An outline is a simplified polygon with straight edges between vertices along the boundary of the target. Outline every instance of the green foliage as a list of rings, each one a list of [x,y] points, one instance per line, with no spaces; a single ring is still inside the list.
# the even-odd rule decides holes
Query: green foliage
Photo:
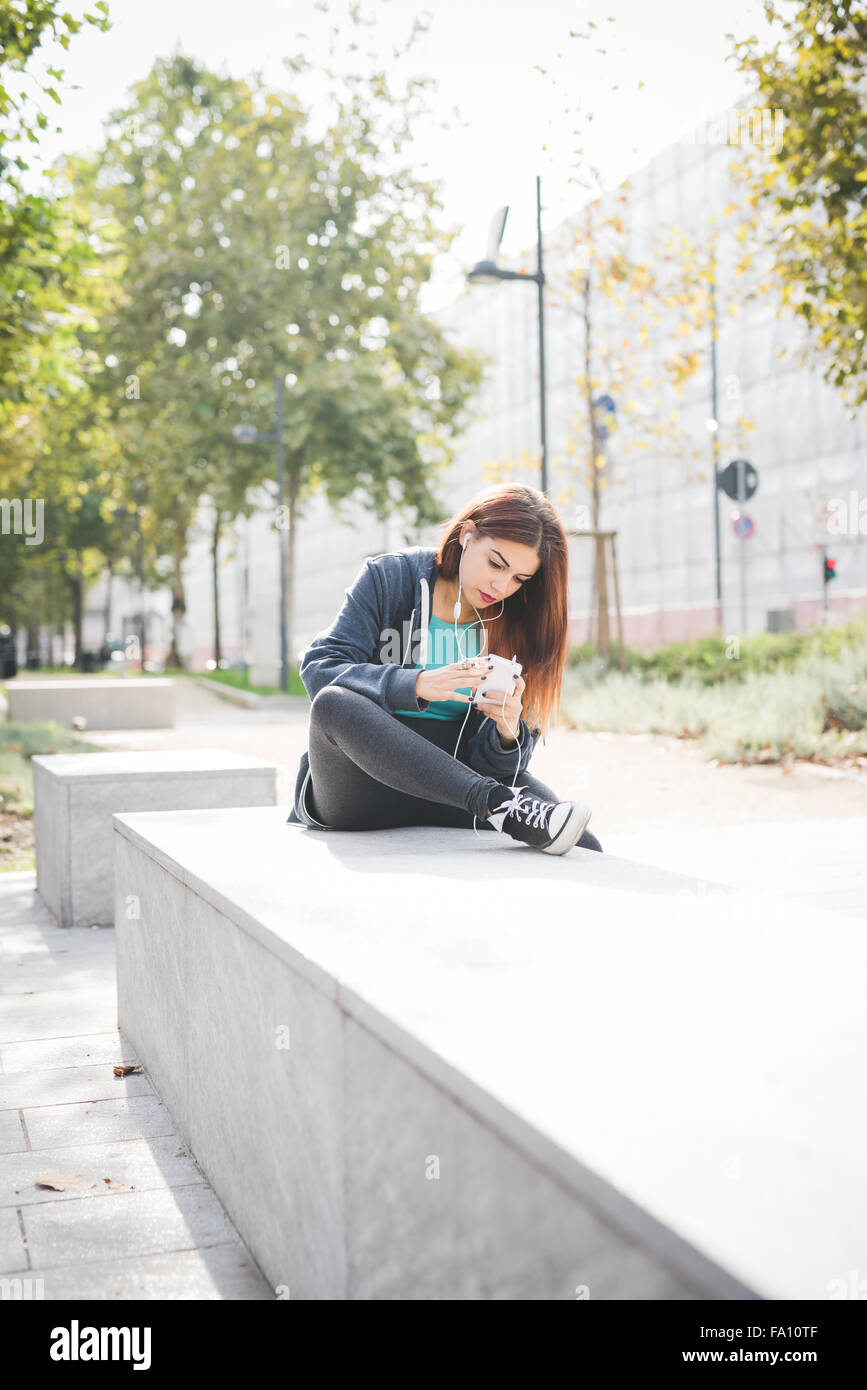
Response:
[[[26,760],[38,754],[72,753],[96,751],[97,746],[80,739],[71,731],[53,721],[45,721],[18,723],[8,720],[0,720],[0,753],[17,753]]]
[[[707,755],[723,761],[779,762],[797,757],[825,761],[867,755],[867,623],[862,618],[844,628],[781,636],[805,638],[803,650],[796,656],[794,643],[755,644],[751,664],[730,663],[739,673],[737,680],[721,675],[710,681],[701,674],[701,644],[693,644],[692,665],[683,664],[678,680],[634,667],[626,672],[602,671],[587,661],[566,671],[561,705],[566,716],[580,727],[629,733],[647,732],[702,739]]]
[[[737,640],[736,646],[728,639],[716,636],[704,636],[687,643],[673,643],[646,654],[628,646],[624,648],[625,668],[640,678],[657,678],[673,683],[689,680],[705,685],[743,681],[750,675],[792,669],[801,661],[813,655],[835,659],[867,633],[867,614],[846,624],[831,626],[822,625],[801,632],[752,634]],[[596,657],[593,644],[570,646],[568,666],[579,669],[576,679],[585,684],[618,667],[617,650],[613,647],[608,664]]]
[[[50,383],[61,370],[60,342],[70,345],[82,270],[94,261],[87,238],[89,227],[72,225],[65,205],[52,197],[25,190],[20,175],[30,167],[23,152],[26,142],[37,144],[49,121],[26,84],[15,79],[26,74],[29,84],[58,104],[62,101],[56,85],[64,78],[61,69],[48,68],[48,82],[27,67],[42,43],[52,36],[65,48],[85,23],[104,31],[109,27],[106,0],[95,0],[95,11],[77,20],[55,0],[4,0],[0,7],[0,270],[0,399],[22,400],[27,394],[35,357],[45,356],[38,365],[42,383]]]
[[[279,686],[250,685],[249,671],[219,670],[200,673],[210,679],[236,688],[264,696],[279,695],[283,693]],[[290,667],[289,674],[289,695],[295,695],[306,696],[306,691],[296,670]]]
[[[390,92],[383,72],[349,79],[331,126],[318,138],[308,130],[308,113],[293,94],[274,91],[258,77],[249,83],[218,75],[178,53],[159,61],[107,121],[104,147],[96,157],[66,160],[64,173],[99,230],[106,295],[102,313],[80,330],[81,370],[93,401],[107,403],[101,419],[110,426],[111,481],[135,515],[125,533],[127,551],[150,579],[172,580],[175,612],[183,612],[182,566],[201,502],[212,503],[211,545],[234,518],[257,506],[282,507],[291,569],[295,524],[311,496],[322,493],[337,513],[349,501],[384,517],[403,513],[413,527],[440,520],[435,478],[452,460],[456,434],[482,374],[477,354],[455,347],[437,321],[419,312],[419,290],[454,236],[437,226],[438,190],[395,160],[412,134],[409,109]],[[275,497],[273,442],[238,445],[232,429],[245,422],[268,434],[274,429],[274,380],[286,379],[284,422],[285,491]],[[103,521],[108,524],[107,484],[89,479],[86,486],[101,494]],[[107,550],[116,541],[117,527],[103,537]]]
[[[61,753],[66,754],[99,751],[98,746],[81,739],[71,731],[53,721],[19,723],[0,719],[0,810],[12,810],[19,816],[33,815],[33,777],[31,760],[34,755]]]
[[[766,0],[764,15],[774,26],[770,47],[761,46],[755,36],[734,45],[740,70],[752,74],[759,88],[754,103],[783,118],[780,141],[742,166],[739,174],[753,187],[752,204],[764,218],[764,240],[773,252],[785,302],[803,319],[825,368],[825,376],[854,406],[867,400],[867,301],[864,294],[864,267],[867,256],[867,170],[863,153],[867,144],[867,105],[863,96],[867,74],[867,14],[862,0],[824,0],[779,4]]]

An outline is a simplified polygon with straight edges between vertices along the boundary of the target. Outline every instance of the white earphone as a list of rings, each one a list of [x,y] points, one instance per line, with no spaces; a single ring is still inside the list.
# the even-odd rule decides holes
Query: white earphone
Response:
[[[461,554],[459,564],[459,593],[453,609],[455,638],[458,651],[461,652],[460,643],[460,636],[457,629],[457,622],[460,615],[461,607],[460,599],[462,590],[461,579],[461,568],[464,553],[472,538],[471,533],[467,531],[461,541]],[[522,746],[520,729],[511,731],[518,739],[518,762],[511,786],[513,787],[520,768]],[[478,622],[482,627],[487,642],[485,623],[493,621],[501,615],[504,608],[504,600],[501,600],[501,614],[495,615],[494,619],[482,620],[477,610],[473,607],[477,615]],[[472,705],[468,705],[453,757],[457,758],[457,752]],[[461,654],[462,659],[468,659],[463,652]],[[506,696],[504,693],[503,712],[505,705]]]
[[[460,598],[462,590],[461,581],[461,570],[463,555],[472,538],[471,533],[467,532],[461,542],[461,555],[459,565],[459,593],[453,609],[453,614],[455,626],[455,634],[459,652],[460,652],[460,640],[457,631],[457,621],[460,615],[461,607]],[[477,610],[473,608],[484,630],[486,622],[490,622],[501,616],[504,608],[504,600],[501,600],[501,613],[488,620],[482,620]],[[465,659],[465,654],[461,652],[461,656]]]

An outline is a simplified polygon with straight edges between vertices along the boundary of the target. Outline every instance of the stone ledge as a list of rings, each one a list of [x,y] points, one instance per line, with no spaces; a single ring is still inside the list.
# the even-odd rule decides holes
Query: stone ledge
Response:
[[[111,815],[117,810],[144,811],[209,807],[274,805],[276,798],[276,765],[233,752],[210,748],[149,751],[129,751],[42,755],[33,758],[34,818],[38,893],[62,926],[112,924],[114,909]]]
[[[99,677],[82,676],[75,678],[15,679],[8,684],[7,693],[10,719],[22,721],[52,719],[68,726],[75,717],[83,717],[90,729],[164,728],[174,726],[174,681],[168,678],[154,677]]]
[[[305,1283],[311,1297],[414,1297],[386,1253],[405,1204],[428,1200],[407,1191],[403,1127],[433,1154],[460,1136],[460,1182],[475,1164],[492,1178],[487,1212],[448,1257],[449,1279],[478,1290],[485,1279],[471,1248],[477,1237],[494,1253],[510,1202],[521,1202],[524,1184],[536,1187],[542,1228],[575,1232],[594,1222],[574,1265],[617,1270],[620,1253],[639,1248],[650,1287],[680,1287],[681,1293],[624,1293],[615,1276],[606,1284],[610,1297],[819,1298],[867,1252],[863,1172],[867,1145],[851,1105],[867,1030],[859,997],[866,945],[854,922],[588,851],[550,858],[493,834],[420,828],[370,833],[320,832],[285,824],[286,808],[115,816],[120,1022],[147,1064],[162,1097],[272,1282]],[[296,1074],[276,1052],[272,1028],[289,1019],[302,1062]],[[438,1220],[448,1232],[471,1218],[457,1190],[447,1204],[440,1187]],[[370,1230],[370,1202],[394,1206],[391,1226]],[[352,1151],[365,1176],[355,1190],[339,1172]],[[299,1268],[287,1269],[280,1252],[297,1233]],[[140,925],[123,917],[129,894],[141,895]],[[514,1243],[496,1256],[513,1269],[521,1256]],[[321,1247],[306,1277],[299,1269],[318,1239]],[[244,1095],[238,1114],[227,1113],[226,1095]],[[371,1262],[386,1262],[371,1294]],[[367,1052],[370,1069],[358,1071],[352,1057]],[[551,1248],[551,1270],[569,1253]],[[509,1180],[495,1179],[509,1153]],[[516,1286],[537,1276],[523,1266]],[[572,1297],[549,1289],[532,1297]],[[436,1246],[435,1228],[418,1236]],[[220,1079],[209,1098],[209,1071]]]
[[[208,690],[223,699],[246,708],[259,708],[262,704],[262,697],[254,692],[235,688],[224,683],[201,676],[194,677],[196,685]]]

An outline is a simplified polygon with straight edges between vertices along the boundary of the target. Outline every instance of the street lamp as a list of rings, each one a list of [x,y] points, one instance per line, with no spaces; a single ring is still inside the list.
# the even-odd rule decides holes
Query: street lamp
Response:
[[[271,432],[264,432],[249,424],[237,424],[233,430],[233,437],[237,443],[245,444],[272,440],[275,444],[276,479],[278,505],[283,506],[284,490],[283,446],[283,395],[284,381],[282,373],[275,373],[274,381],[275,391],[275,429]],[[280,641],[280,689],[287,694],[289,689],[286,620],[285,540],[282,519],[278,514]]]
[[[486,258],[478,263],[466,276],[471,285],[489,285],[508,280],[534,281],[538,288],[540,393],[541,459],[541,492],[547,492],[547,455],[546,388],[544,337],[544,291],[543,254],[541,224],[541,180],[536,176],[537,227],[537,273],[512,272],[497,265],[497,257],[504,230],[509,208],[505,206],[497,211],[490,226]]]

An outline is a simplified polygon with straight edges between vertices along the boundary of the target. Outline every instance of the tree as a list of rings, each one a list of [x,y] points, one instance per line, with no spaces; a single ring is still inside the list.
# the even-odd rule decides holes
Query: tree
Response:
[[[62,208],[50,195],[26,191],[21,177],[30,167],[24,155],[25,141],[38,146],[41,132],[48,129],[49,119],[27,92],[25,79],[36,83],[40,93],[59,105],[62,69],[48,67],[48,80],[39,80],[27,67],[46,38],[56,39],[64,49],[85,23],[104,31],[109,27],[106,0],[94,0],[94,13],[77,20],[55,0],[5,0],[0,6],[0,261],[0,396],[21,401],[29,374],[28,355],[34,337],[52,340],[57,355],[43,359],[43,379],[55,368],[71,338],[58,332],[58,317],[69,323],[68,309],[80,285],[80,270],[91,261],[86,237],[69,236]]]
[[[159,515],[171,511],[170,551],[175,601],[182,598],[180,571],[192,521],[202,496],[219,498],[222,521],[243,504],[241,496],[271,475],[271,452],[253,451],[259,470],[243,462],[231,430],[244,420],[270,432],[274,374],[283,372],[290,391],[286,413],[286,492],[274,508],[288,532],[289,615],[295,530],[305,498],[322,491],[335,509],[351,498],[383,516],[401,511],[422,525],[440,517],[433,486],[437,473],[452,460],[452,439],[481,374],[478,357],[451,344],[437,323],[419,312],[416,296],[436,254],[453,239],[435,225],[436,188],[382,153],[409,138],[415,107],[395,104],[381,72],[352,83],[333,123],[317,141],[306,130],[308,115],[292,96],[214,75],[181,54],[157,62],[126,108],[112,114],[106,145],[96,161],[68,161],[68,173],[97,218],[119,228],[111,248],[120,257],[123,298],[81,342],[103,373],[99,387],[115,399],[115,419],[124,456],[146,470],[150,502]]]
[[[733,44],[740,70],[753,75],[764,110],[783,116],[781,139],[751,145],[752,158],[743,160],[736,171],[750,191],[750,202],[756,214],[752,237],[774,251],[775,275],[783,299],[808,326],[813,352],[823,366],[824,376],[854,408],[867,400],[867,288],[864,271],[867,260],[867,115],[867,13],[862,0],[812,0],[808,3],[777,4],[767,0],[763,8],[767,19],[780,27],[772,47],[763,49],[755,36]]]

